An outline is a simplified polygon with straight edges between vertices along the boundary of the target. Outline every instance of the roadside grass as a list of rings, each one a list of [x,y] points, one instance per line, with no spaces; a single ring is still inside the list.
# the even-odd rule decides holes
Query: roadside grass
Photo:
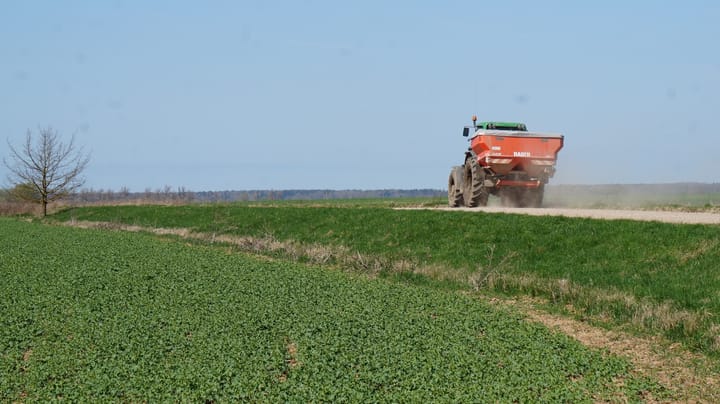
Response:
[[[336,262],[373,275],[445,287],[470,288],[513,294],[546,297],[559,309],[572,305],[573,311],[581,317],[632,326],[638,330],[661,334],[690,348],[716,357],[720,357],[720,267],[720,226],[684,225],[617,220],[609,221],[576,218],[433,211],[401,211],[379,208],[301,207],[250,207],[234,204],[223,205],[155,206],[128,206],[73,209],[55,215],[54,219],[62,221],[75,220],[101,221],[150,227],[181,228],[213,236],[223,235],[280,242],[288,245],[331,248],[334,254],[326,254],[323,264]],[[293,247],[298,260],[312,260],[310,253],[297,253],[299,247]],[[287,255],[292,249],[277,248],[273,254]]]
[[[559,208],[621,209],[642,210],[664,210],[698,212],[720,212],[720,193],[696,194],[646,194],[634,195],[610,194],[606,195],[588,194],[571,194],[548,187],[545,197],[545,206]],[[447,197],[417,197],[415,198],[366,198],[344,199],[310,200],[293,200],[234,202],[233,204],[245,206],[286,207],[290,206],[301,207],[352,207],[361,208],[374,207],[378,208],[425,207],[447,207]],[[489,206],[502,206],[499,197],[491,196],[489,200]]]
[[[144,234],[71,228],[0,218],[0,274],[0,402],[92,401],[148,402],[157,401],[234,401],[265,402],[290,401],[354,401],[393,402],[420,401],[557,402],[633,401],[673,398],[653,380],[635,375],[625,359],[587,348],[568,337],[522,319],[521,315],[458,293],[379,280],[277,260],[258,259],[212,247],[166,241]]]

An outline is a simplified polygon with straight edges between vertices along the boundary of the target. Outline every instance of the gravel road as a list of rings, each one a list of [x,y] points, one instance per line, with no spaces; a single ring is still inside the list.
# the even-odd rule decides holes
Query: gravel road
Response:
[[[463,211],[475,212],[523,214],[537,216],[560,216],[615,220],[623,219],[627,220],[650,221],[673,223],[698,224],[711,224],[720,225],[720,213],[698,212],[663,211],[619,210],[591,209],[553,208],[518,208],[496,207],[468,208],[453,208],[446,207],[442,208],[430,208],[440,210]]]

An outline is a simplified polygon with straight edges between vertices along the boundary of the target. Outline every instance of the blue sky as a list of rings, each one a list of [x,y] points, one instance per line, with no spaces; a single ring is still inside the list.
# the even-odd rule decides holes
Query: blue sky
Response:
[[[524,121],[532,131],[560,132],[567,137],[552,184],[720,182],[720,133],[715,122],[720,115],[720,1],[604,1],[592,5],[571,1],[524,2],[520,1],[304,1],[14,1],[0,2],[0,154],[7,156],[6,140],[18,145],[28,129],[51,126],[93,152],[85,186],[97,189],[185,187],[191,190],[445,188],[450,166],[461,163],[467,144],[460,131],[474,113],[482,119]],[[8,172],[0,166],[0,179]]]

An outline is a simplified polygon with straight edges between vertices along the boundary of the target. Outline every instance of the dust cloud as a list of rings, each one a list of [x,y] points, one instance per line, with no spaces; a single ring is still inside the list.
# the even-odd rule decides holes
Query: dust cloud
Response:
[[[720,183],[711,184],[695,183],[676,183],[672,184],[626,184],[604,185],[546,185],[543,207],[574,208],[621,209],[650,209],[668,207],[693,209],[694,208],[720,208]]]

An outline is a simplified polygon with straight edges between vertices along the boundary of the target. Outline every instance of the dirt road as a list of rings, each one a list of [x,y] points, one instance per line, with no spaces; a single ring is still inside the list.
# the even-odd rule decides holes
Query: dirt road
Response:
[[[662,211],[622,210],[588,209],[556,208],[518,208],[496,207],[468,208],[446,208],[433,208],[440,210],[463,211],[494,213],[504,213],[523,214],[537,216],[561,216],[590,218],[612,220],[624,219],[628,220],[649,221],[655,221],[671,223],[700,224],[713,224],[720,225],[720,213],[698,212]]]

